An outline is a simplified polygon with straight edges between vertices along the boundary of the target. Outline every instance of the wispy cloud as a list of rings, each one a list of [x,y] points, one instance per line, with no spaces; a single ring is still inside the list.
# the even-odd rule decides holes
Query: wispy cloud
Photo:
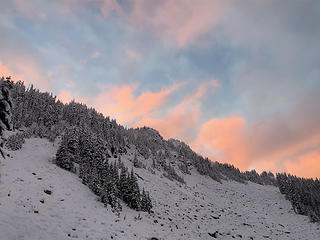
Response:
[[[320,92],[319,63],[320,56],[318,23],[320,19],[319,12],[320,2],[315,0],[301,1],[262,1],[170,0],[140,0],[124,1],[112,0],[28,1],[14,0],[1,2],[0,15],[0,72],[5,75],[13,75],[15,80],[22,80],[44,90],[54,91],[62,101],[67,102],[74,98],[95,107],[100,111],[115,118],[121,123],[131,126],[148,125],[158,129],[166,138],[175,137],[184,140],[205,155],[232,163],[244,169],[255,168],[262,169],[287,170],[307,176],[309,170],[317,161],[319,145],[319,130],[318,99],[313,92]],[[318,172],[316,165],[309,172],[313,176]],[[303,167],[305,161],[307,168]]]
[[[198,38],[210,32],[217,24],[221,15],[223,15],[227,7],[227,4],[220,1],[210,0],[200,0],[196,2],[188,0],[169,0],[161,1],[135,0],[131,2],[131,8],[125,12],[121,6],[116,0],[108,0],[101,6],[101,10],[106,17],[112,10],[116,12],[130,23],[133,30],[137,28],[144,28],[148,31],[152,31],[170,44],[173,44],[180,48],[195,43],[198,39]]]

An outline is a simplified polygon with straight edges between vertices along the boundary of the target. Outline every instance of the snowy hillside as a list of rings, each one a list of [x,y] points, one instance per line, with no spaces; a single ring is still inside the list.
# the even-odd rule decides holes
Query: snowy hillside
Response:
[[[58,167],[53,163],[58,146],[44,139],[36,138],[27,139],[22,149],[14,152],[6,150],[11,156],[1,160],[0,205],[0,240],[13,240],[20,239],[31,240],[42,239],[46,240],[59,239],[187,239],[320,239],[319,225],[310,223],[307,216],[296,215],[293,211],[290,203],[279,192],[278,188],[271,186],[264,186],[252,183],[246,185],[232,181],[224,181],[220,184],[209,177],[200,175],[192,168],[191,175],[183,174],[186,185],[164,177],[162,171],[156,170],[154,174],[143,168],[135,169],[140,186],[149,189],[153,204],[153,213],[138,212],[127,207],[123,203],[123,210],[119,216],[111,211],[111,207],[106,208],[88,188],[81,181],[76,175]],[[126,166],[131,168],[133,163],[128,159],[132,159],[133,151],[129,151],[122,158]]]

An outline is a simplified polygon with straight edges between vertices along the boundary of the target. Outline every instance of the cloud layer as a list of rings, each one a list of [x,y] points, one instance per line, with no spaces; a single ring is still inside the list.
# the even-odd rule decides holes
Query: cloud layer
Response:
[[[120,0],[38,1],[5,0],[1,2],[0,17],[0,74],[13,76],[15,80],[22,80],[43,90],[53,91],[63,103],[75,99],[96,108],[104,114],[116,118],[121,123],[131,127],[147,125],[158,129],[165,138],[179,138],[185,141],[200,153],[213,159],[231,163],[244,170],[254,168],[261,170],[286,171],[303,176],[316,177],[320,175],[320,124],[319,107],[320,73],[319,64],[320,56],[318,23],[320,3],[316,0],[298,1],[261,1],[169,0]]]

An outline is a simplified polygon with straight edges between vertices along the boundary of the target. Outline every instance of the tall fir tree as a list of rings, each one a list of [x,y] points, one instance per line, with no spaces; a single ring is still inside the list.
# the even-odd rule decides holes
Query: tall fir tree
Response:
[[[125,167],[122,167],[121,169],[119,181],[118,185],[119,187],[119,196],[124,202],[128,203],[129,199],[129,183],[128,179],[127,170]]]
[[[132,169],[130,174],[129,181],[130,190],[129,195],[130,196],[129,203],[128,203],[131,208],[138,210],[140,210],[141,206],[140,197],[140,192],[139,187],[136,176],[135,175],[133,169]]]
[[[10,77],[6,77],[6,81],[3,76],[0,80],[0,139],[0,152],[3,158],[5,158],[2,148],[3,148],[3,141],[2,137],[4,129],[5,130],[11,130],[12,128],[11,116],[12,116],[11,110],[12,108],[12,101],[10,92],[10,88],[12,88],[12,84],[10,81]]]

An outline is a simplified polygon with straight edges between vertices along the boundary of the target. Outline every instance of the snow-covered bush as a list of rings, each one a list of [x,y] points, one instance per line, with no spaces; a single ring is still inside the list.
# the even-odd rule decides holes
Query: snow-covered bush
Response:
[[[135,168],[143,168],[144,167],[142,162],[138,160],[137,155],[136,153],[135,153],[133,161],[133,164]]]
[[[188,165],[185,163],[182,163],[178,164],[179,169],[185,174],[189,174],[190,175],[191,174],[189,170]]]
[[[184,179],[176,173],[175,168],[171,166],[166,164],[166,163],[163,164],[163,168],[166,173],[166,174],[163,175],[171,180],[173,180],[173,179],[181,183],[185,183]]]
[[[25,143],[25,139],[23,134],[21,133],[16,133],[18,134],[11,135],[8,139],[6,143],[6,147],[11,150],[15,151],[21,149],[24,143]]]
[[[30,137],[34,136],[34,131],[31,126],[30,128],[28,128],[22,131],[21,133],[24,137],[25,139],[32,138]]]
[[[67,169],[65,170],[71,171],[73,168],[74,163],[78,163],[79,162],[78,157],[79,159],[79,142],[80,134],[78,129],[76,128],[70,128],[69,130],[68,128],[62,138],[62,141],[56,155],[56,164],[62,168]]]

